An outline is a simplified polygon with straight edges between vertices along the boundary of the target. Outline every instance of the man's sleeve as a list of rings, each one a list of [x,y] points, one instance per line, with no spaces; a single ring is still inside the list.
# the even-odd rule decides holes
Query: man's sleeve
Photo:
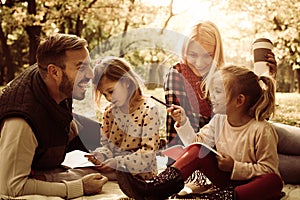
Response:
[[[78,180],[71,182],[47,182],[29,178],[31,171],[31,166],[35,151],[38,144],[34,134],[31,128],[26,121],[20,118],[11,118],[4,121],[1,127],[0,140],[0,191],[1,195],[12,196],[32,195],[33,194],[39,195],[54,196],[73,198],[84,195],[83,194],[82,180]],[[76,188],[77,192],[71,191],[71,188]]]

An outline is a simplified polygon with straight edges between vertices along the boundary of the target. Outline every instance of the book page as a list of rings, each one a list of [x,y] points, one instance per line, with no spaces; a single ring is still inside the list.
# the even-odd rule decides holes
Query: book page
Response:
[[[203,143],[197,142],[195,142],[185,147],[181,145],[175,145],[166,149],[162,151],[163,154],[175,160],[184,154],[191,146],[196,145],[200,145],[205,148],[217,155],[219,156],[223,156],[221,154],[214,149],[207,145]]]
[[[191,145],[195,144],[199,144],[205,147],[217,155],[222,157],[222,155],[214,149],[208,145],[204,143],[196,142],[191,144]]]
[[[87,158],[83,156],[89,154],[89,153],[82,151],[78,150],[74,150],[66,154],[65,158],[62,164],[63,165],[72,168],[88,167],[95,166],[92,162],[88,161],[88,158]]]

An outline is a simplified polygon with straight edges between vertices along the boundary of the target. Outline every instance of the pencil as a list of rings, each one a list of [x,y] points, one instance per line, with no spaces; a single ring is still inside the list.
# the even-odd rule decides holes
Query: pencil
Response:
[[[158,99],[153,96],[150,97],[153,98],[153,99],[167,107],[172,107],[170,105]]]

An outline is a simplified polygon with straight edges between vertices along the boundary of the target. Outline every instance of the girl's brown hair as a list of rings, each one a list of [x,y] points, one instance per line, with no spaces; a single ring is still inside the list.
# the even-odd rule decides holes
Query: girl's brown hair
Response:
[[[94,88],[94,99],[97,105],[100,106],[100,99],[102,95],[101,86],[101,84],[106,84],[102,82],[102,81],[104,77],[112,81],[128,80],[129,84],[129,94],[131,94],[129,105],[130,107],[134,106],[137,102],[141,101],[143,98],[142,86],[143,84],[141,80],[137,74],[131,69],[131,66],[125,59],[117,57],[107,57],[97,63],[94,72],[93,86]]]
[[[248,112],[249,116],[253,117],[257,120],[261,121],[266,119],[270,117],[274,113],[275,109],[275,82],[272,77],[264,76],[257,76],[254,72],[244,67],[234,66],[230,66],[224,67],[221,69],[221,73],[223,76],[223,80],[228,101],[240,94],[243,94],[246,98],[246,109]]]

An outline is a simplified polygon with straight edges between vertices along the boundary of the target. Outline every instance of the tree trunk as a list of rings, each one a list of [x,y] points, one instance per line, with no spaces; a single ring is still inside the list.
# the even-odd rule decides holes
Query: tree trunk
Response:
[[[158,62],[154,62],[152,63],[151,63],[149,71],[148,81],[147,85],[147,89],[152,90],[153,90],[158,87],[158,78],[160,75],[158,73],[158,66],[159,68]]]
[[[39,44],[39,40],[38,40],[40,36],[41,30],[41,26],[27,26],[25,29],[29,37],[29,64],[31,65],[35,63],[36,61],[36,51]]]
[[[39,39],[41,31],[41,26],[36,26],[32,25],[34,26],[29,26],[25,27],[25,29],[29,37],[29,64],[31,65],[35,63],[36,61],[36,50],[38,46],[39,42],[38,38]],[[36,4],[35,0],[28,0],[28,13],[31,14],[36,15]]]
[[[290,85],[289,92],[294,92],[295,84],[295,80],[294,69],[293,71],[292,67],[290,67],[288,68],[289,72],[289,79],[291,80]]]
[[[76,35],[80,37],[81,37],[83,28],[84,27],[83,20],[81,20],[79,14],[77,17],[76,24],[75,29],[76,27]]]
[[[298,68],[297,70],[296,68],[296,73],[298,85],[298,93],[300,93],[300,68]]]
[[[123,47],[124,49],[124,44],[123,42],[125,41],[123,41],[126,36],[127,31],[129,26],[129,17],[126,18],[126,19],[123,31],[122,36],[120,47],[119,57],[120,55],[120,57],[124,57],[124,53],[125,54]],[[134,7],[135,0],[130,0],[131,4],[128,9],[128,14],[127,16],[129,16],[129,12],[130,13],[131,13]]]
[[[15,69],[15,65],[13,63],[11,52],[8,45],[7,46],[7,41],[1,25],[1,22],[0,24],[0,43],[2,47],[2,50],[4,55],[4,59],[5,61],[3,65],[1,63],[1,69],[0,73],[2,77],[1,76],[1,80],[0,85],[5,85],[14,78]]]

